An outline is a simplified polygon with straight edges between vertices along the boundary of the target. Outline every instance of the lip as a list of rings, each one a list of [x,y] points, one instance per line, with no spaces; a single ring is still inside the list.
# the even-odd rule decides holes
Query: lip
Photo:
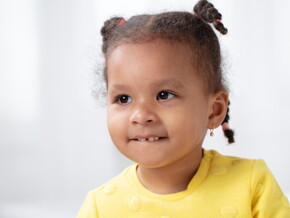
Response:
[[[137,135],[131,138],[132,139],[144,138],[157,137],[161,137],[157,135]]]
[[[144,142],[153,142],[161,140],[167,137],[155,135],[137,135],[135,136],[129,139],[133,141]],[[155,140],[152,140],[153,139]]]

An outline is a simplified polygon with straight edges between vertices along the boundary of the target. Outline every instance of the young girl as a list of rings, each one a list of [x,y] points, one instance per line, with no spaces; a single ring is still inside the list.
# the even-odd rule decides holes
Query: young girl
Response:
[[[222,23],[222,16],[207,0],[201,0],[194,6],[194,13],[182,12],[170,12],[153,15],[144,15],[134,16],[128,20],[118,17],[106,21],[101,31],[103,38],[103,51],[105,58],[104,76],[107,87],[108,128],[113,142],[121,153],[136,163],[124,170],[121,174],[97,189],[89,193],[79,213],[78,218],[95,218],[138,217],[143,218],[224,217],[257,217],[282,218],[290,217],[289,203],[268,168],[262,160],[253,160],[224,156],[215,151],[201,148],[208,128],[212,137],[214,129],[221,125],[229,142],[234,142],[234,133],[229,127],[228,93],[221,70],[221,57],[219,43],[210,23],[222,34],[226,34],[227,30]]]

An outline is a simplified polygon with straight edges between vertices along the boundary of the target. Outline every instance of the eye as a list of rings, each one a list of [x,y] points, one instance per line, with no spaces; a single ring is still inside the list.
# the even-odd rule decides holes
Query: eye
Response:
[[[130,96],[126,95],[120,95],[116,97],[115,102],[116,102],[120,104],[126,104],[132,102],[132,98]]]
[[[168,91],[161,91],[157,94],[156,99],[158,100],[162,100],[160,101],[164,100],[167,100],[175,97],[176,96],[172,93]]]

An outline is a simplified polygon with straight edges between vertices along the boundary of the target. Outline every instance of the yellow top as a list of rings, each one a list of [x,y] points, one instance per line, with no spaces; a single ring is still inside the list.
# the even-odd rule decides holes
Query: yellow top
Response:
[[[155,194],[144,188],[137,178],[136,171],[137,164],[127,168],[119,175],[104,185],[89,193],[81,209],[77,218],[125,218],[129,217],[148,218],[190,218],[194,217],[203,218],[245,218],[249,217],[278,218],[290,218],[290,208],[288,200],[283,194],[279,186],[264,162],[261,160],[252,160],[220,155],[218,152],[211,150],[208,151],[204,150],[204,156],[197,172],[189,184],[187,189],[181,192],[164,195]]]

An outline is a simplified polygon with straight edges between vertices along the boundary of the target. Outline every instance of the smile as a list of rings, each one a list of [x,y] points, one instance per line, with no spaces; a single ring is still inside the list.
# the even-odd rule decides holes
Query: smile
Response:
[[[159,137],[151,137],[147,138],[138,138],[135,140],[142,142],[148,142],[146,141],[150,142],[157,141],[159,140]]]

